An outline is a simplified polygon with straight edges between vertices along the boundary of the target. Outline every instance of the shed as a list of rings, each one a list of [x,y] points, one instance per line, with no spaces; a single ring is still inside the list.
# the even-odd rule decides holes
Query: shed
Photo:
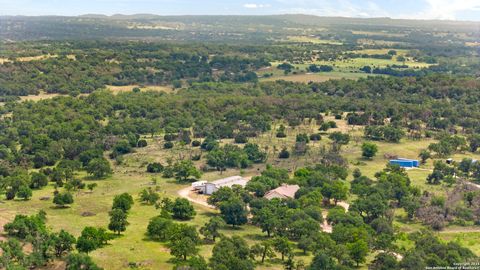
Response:
[[[419,167],[419,161],[417,160],[401,158],[397,158],[399,159],[394,159],[389,161],[390,165],[391,164],[399,165],[400,167],[407,168]]]
[[[193,182],[191,185],[192,189],[195,190],[200,190],[204,187],[207,182],[208,181],[195,181],[197,182]]]
[[[213,194],[217,190],[222,187],[231,187],[234,185],[238,185],[244,187],[245,187],[248,181],[248,180],[240,176],[233,176],[218,180],[211,182],[209,182],[205,183],[202,189],[200,189],[204,194],[209,195]]]

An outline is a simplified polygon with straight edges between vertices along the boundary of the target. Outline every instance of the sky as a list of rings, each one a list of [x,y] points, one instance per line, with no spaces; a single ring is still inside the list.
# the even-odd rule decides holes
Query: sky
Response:
[[[480,21],[480,0],[0,0],[0,15],[62,15],[103,14],[107,15],[118,14],[134,14],[143,13],[163,15],[255,15],[280,14],[309,14],[323,16],[363,17],[384,17],[414,19],[470,20]]]

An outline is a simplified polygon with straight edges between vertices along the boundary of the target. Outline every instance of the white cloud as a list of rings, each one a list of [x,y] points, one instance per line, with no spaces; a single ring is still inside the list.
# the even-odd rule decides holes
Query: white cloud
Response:
[[[429,6],[427,9],[417,15],[418,18],[433,19],[458,19],[455,15],[459,12],[465,11],[480,10],[480,5],[479,0],[426,0]]]
[[[349,0],[337,0],[333,1],[327,0],[298,0],[294,1],[288,0],[275,0],[280,3],[281,3],[285,6],[290,6],[280,10],[280,12],[287,13],[298,13],[325,16],[355,17],[384,17],[390,15],[372,0],[368,1],[363,1],[359,4]]]
[[[252,9],[265,8],[270,7],[270,5],[268,4],[258,4],[252,3],[248,3],[243,5],[244,8]]]

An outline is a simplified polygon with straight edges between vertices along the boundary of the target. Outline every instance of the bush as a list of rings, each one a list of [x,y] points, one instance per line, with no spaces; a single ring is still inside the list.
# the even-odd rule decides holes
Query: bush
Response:
[[[201,142],[197,140],[193,140],[195,141],[192,141],[191,145],[193,146],[191,147],[199,147],[201,144]]]
[[[72,194],[67,192],[68,193],[59,193],[55,194],[53,201],[56,205],[60,207],[64,207],[69,204],[72,204],[74,200]]]
[[[173,142],[169,141],[168,141],[164,143],[164,148],[166,149],[170,149],[174,147],[174,146]]]
[[[366,142],[364,143],[363,144],[361,148],[362,150],[362,156],[369,159],[375,156],[378,151],[378,149],[377,145],[373,143]]]
[[[189,220],[193,218],[196,214],[196,213],[193,206],[192,205],[187,199],[183,198],[177,198],[174,202],[172,206],[172,216],[174,219],[185,220]]]
[[[164,140],[167,141],[175,141],[177,139],[177,135],[175,134],[165,134],[164,136]]]
[[[163,171],[164,170],[164,166],[161,163],[155,162],[147,165],[147,172],[152,173],[159,173]]]
[[[240,133],[236,135],[234,139],[234,142],[239,144],[243,144],[248,142],[248,139],[245,133]]]
[[[279,154],[279,158],[282,159],[288,159],[290,156],[290,152],[285,148],[283,148],[281,152]]]
[[[142,139],[138,141],[137,146],[141,148],[146,147],[148,145],[146,140],[144,139]]]
[[[321,139],[321,134],[317,133],[313,134],[311,134],[309,138],[311,141],[320,141]]]

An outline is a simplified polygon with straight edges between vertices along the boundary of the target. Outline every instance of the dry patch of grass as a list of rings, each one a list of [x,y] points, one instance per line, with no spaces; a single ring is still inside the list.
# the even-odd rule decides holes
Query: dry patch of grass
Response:
[[[134,85],[120,86],[106,85],[106,88],[110,90],[115,94],[122,92],[129,92],[133,90],[135,88],[140,88],[142,92],[143,91],[156,91],[168,93],[173,93],[175,90],[170,86],[144,86]]]
[[[405,37],[406,35],[407,34],[399,33],[392,33],[385,31],[374,32],[372,31],[352,31],[352,34],[357,35],[377,36],[392,37]]]
[[[33,56],[23,57],[19,57],[15,58],[15,61],[24,62],[34,61],[43,60],[51,58],[55,58],[59,56],[57,55],[50,54],[47,54],[43,55]],[[0,58],[0,64],[8,63],[13,61],[7,58]]]
[[[327,73],[306,73],[286,75],[282,75],[259,79],[262,81],[269,81],[284,80],[288,81],[305,83],[312,82],[324,82],[333,79],[340,79],[344,78],[351,79],[365,78],[370,74],[360,73],[355,73],[333,72]]]
[[[335,40],[330,40],[320,39],[314,36],[288,36],[287,39],[288,41],[298,43],[307,43],[318,44],[337,45],[342,45],[343,43],[339,41]]]
[[[49,93],[41,92],[40,94],[36,95],[21,96],[20,99],[22,101],[34,101],[34,102],[46,99],[50,99],[59,96],[61,96],[61,94],[53,93]]]

